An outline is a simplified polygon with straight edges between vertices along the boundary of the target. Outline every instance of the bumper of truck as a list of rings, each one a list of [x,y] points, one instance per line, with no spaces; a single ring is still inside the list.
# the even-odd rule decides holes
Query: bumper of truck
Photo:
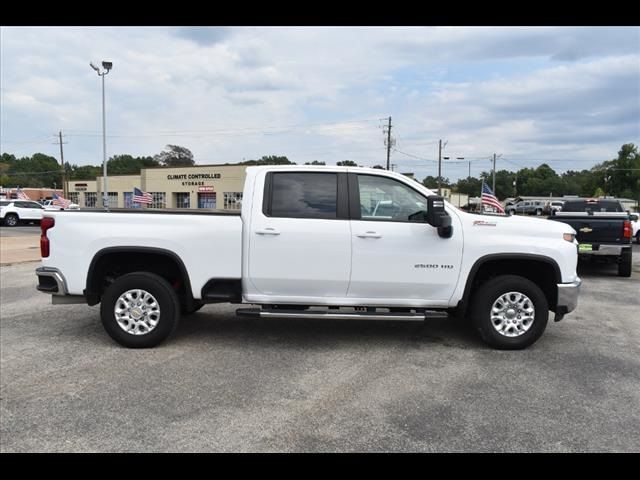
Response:
[[[565,283],[557,284],[558,296],[557,306],[555,311],[556,315],[554,320],[558,321],[562,319],[564,315],[572,311],[577,307],[579,291],[582,282],[579,278],[575,281],[570,283]]]

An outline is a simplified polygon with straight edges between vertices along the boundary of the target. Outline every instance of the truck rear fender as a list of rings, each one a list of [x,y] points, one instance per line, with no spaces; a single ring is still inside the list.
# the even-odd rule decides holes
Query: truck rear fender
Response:
[[[140,271],[154,273],[166,279],[173,287],[180,298],[187,306],[194,302],[188,273],[180,257],[173,252],[165,249],[150,247],[123,246],[106,248],[97,252],[93,258],[88,269],[86,287],[84,294],[88,304],[93,305],[99,303],[104,290],[117,278],[125,274]]]

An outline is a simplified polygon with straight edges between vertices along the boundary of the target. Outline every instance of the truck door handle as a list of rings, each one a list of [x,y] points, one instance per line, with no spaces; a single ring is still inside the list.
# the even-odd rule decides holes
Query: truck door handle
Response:
[[[261,235],[278,235],[281,233],[280,232],[273,228],[272,228],[269,227],[262,230],[258,230],[254,233]]]
[[[376,233],[378,232],[370,231],[366,231],[368,232],[357,234],[356,236],[360,238],[381,238],[382,236],[383,235]]]

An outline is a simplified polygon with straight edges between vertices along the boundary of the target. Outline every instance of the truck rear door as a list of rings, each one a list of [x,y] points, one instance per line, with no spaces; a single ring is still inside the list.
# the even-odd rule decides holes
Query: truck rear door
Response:
[[[334,172],[280,171],[266,173],[263,202],[262,206],[254,206],[250,224],[248,262],[249,281],[258,293],[275,297],[346,297],[351,267],[351,241],[347,197],[347,174]]]

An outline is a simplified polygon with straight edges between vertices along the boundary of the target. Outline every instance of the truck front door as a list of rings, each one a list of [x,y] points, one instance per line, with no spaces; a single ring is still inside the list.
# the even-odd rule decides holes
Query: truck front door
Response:
[[[410,220],[411,214],[428,209],[426,197],[408,185],[395,179],[369,174],[350,174],[349,184],[352,215],[356,219],[352,220],[352,265],[351,280],[348,293],[348,297],[385,299],[385,304],[404,304],[446,305],[455,289],[460,271],[462,252],[462,234],[456,217],[452,218],[454,229],[451,238],[443,238],[438,235],[437,229],[426,223]],[[359,204],[354,206],[356,197]]]
[[[274,297],[286,297],[293,300],[297,297],[346,297],[351,265],[351,243],[346,188],[347,174],[342,172],[267,172],[265,179],[264,197],[261,207],[254,207],[250,225],[248,263],[249,281],[257,293]]]

